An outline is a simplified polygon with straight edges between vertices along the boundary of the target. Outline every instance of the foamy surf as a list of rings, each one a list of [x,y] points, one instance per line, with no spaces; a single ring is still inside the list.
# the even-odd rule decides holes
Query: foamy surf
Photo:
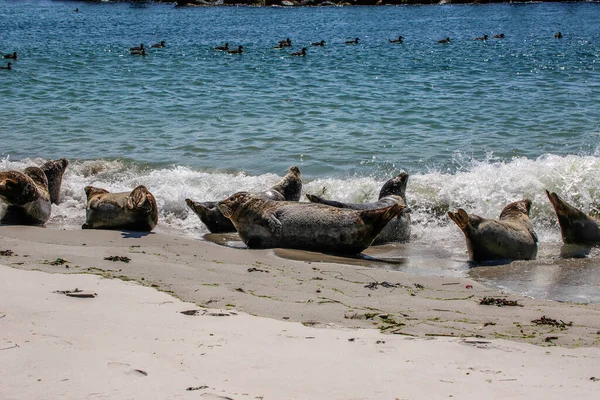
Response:
[[[541,242],[560,242],[560,236],[554,212],[545,195],[545,190],[555,191],[569,202],[587,212],[596,210],[600,197],[600,158],[596,156],[567,156],[545,155],[536,159],[516,158],[506,161],[487,160],[463,162],[455,172],[432,170],[421,172],[411,172],[407,189],[407,199],[412,212],[412,240],[421,243],[440,243],[447,239],[451,241],[462,240],[462,233],[447,219],[446,212],[461,207],[468,211],[486,217],[497,217],[507,203],[529,197],[533,202],[531,217]],[[61,192],[62,203],[54,207],[49,224],[69,228],[79,227],[85,221],[85,196],[83,188],[88,185],[101,187],[113,192],[129,191],[139,184],[145,185],[156,197],[160,211],[158,231],[191,237],[199,237],[209,232],[196,215],[186,207],[185,198],[197,201],[221,200],[238,191],[258,192],[267,189],[280,180],[288,171],[275,171],[256,176],[242,172],[208,171],[197,170],[186,166],[174,166],[163,168],[153,168],[124,161],[99,159],[95,160],[71,160],[64,177]],[[305,193],[317,194],[335,200],[358,203],[375,201],[382,185],[388,178],[364,176],[340,179],[324,177],[304,177],[303,195],[301,201],[306,201]],[[39,158],[14,161],[7,157],[0,161],[0,170],[21,170],[28,166],[41,164],[47,160]],[[389,178],[401,171],[389,171]]]

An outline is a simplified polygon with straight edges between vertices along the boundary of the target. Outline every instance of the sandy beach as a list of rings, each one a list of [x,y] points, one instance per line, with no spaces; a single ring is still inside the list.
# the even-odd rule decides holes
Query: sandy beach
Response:
[[[7,399],[88,398],[340,399],[533,398],[596,398],[600,382],[600,304],[569,304],[508,295],[468,279],[420,276],[350,264],[297,261],[280,257],[282,250],[253,251],[223,247],[209,242],[153,233],[147,235],[112,231],[68,230],[0,225],[0,397]]]

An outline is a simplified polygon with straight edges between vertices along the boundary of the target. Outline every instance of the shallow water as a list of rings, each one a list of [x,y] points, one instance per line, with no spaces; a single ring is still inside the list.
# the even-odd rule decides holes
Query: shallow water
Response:
[[[44,1],[0,1],[0,53],[19,52],[13,71],[0,73],[0,170],[19,169],[63,156],[72,160],[63,183],[63,202],[54,208],[50,226],[78,229],[85,219],[83,186],[92,185],[123,192],[143,183],[155,194],[161,211],[158,231],[201,239],[208,231],[185,205],[185,197],[200,201],[222,199],[239,190],[261,191],[276,183],[292,164],[301,167],[305,191],[341,201],[362,202],[375,200],[382,183],[402,170],[410,173],[407,195],[413,220],[411,244],[374,249],[378,257],[399,259],[403,262],[377,265],[419,274],[470,276],[514,292],[571,301],[598,301],[599,287],[593,253],[569,267],[560,257],[561,240],[556,218],[543,190],[552,190],[585,211],[595,210],[600,200],[600,89],[597,77],[600,60],[599,3],[570,3],[320,8],[246,8],[242,7],[176,8],[170,5]],[[525,197],[533,199],[532,218],[541,246],[537,261],[468,270],[463,235],[444,213],[460,207],[484,217],[497,217],[505,204]],[[290,52],[322,39],[327,41],[325,48],[309,48],[307,58],[291,58],[287,51],[270,48],[288,36],[295,43]],[[521,279],[514,269],[553,275],[556,268],[568,270],[563,279]],[[128,47],[167,41],[167,49],[151,50],[147,57],[130,56]],[[212,48],[225,42],[246,47],[243,56],[227,55]],[[503,32],[507,38],[473,41],[475,37]],[[343,41],[358,36],[361,44],[347,47]],[[404,35],[404,45],[390,44],[389,39]],[[452,37],[448,45],[437,45],[437,39]],[[537,283],[553,281],[551,291]],[[555,31],[562,31],[564,39],[554,39]]]

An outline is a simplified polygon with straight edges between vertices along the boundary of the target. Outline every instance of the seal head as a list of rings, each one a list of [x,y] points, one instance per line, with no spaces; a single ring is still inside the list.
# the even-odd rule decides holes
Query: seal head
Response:
[[[301,196],[302,185],[301,174],[300,170],[297,166],[293,166],[289,168],[288,173],[276,184],[270,189],[277,192],[283,196],[283,200],[290,201],[299,201]],[[280,200],[274,197],[277,196],[270,196],[268,197],[274,200]]]
[[[600,221],[585,213],[569,204],[561,198],[555,192],[545,191],[556,213],[561,230],[562,239],[565,244],[574,244],[591,245],[600,244]]]
[[[131,230],[135,231],[148,232],[154,229],[158,222],[158,209],[156,201],[153,195],[149,192],[145,186],[140,185],[131,192],[111,193],[104,189],[88,186],[84,188],[87,197],[86,218],[86,223],[81,227],[84,229],[102,229]]]
[[[529,218],[529,214],[532,200],[526,199],[508,204],[501,212],[499,219],[488,219],[475,215],[469,215],[465,210],[460,208],[455,212],[448,212],[448,216],[464,233],[470,258],[475,264],[490,261],[513,260],[528,260],[536,258],[538,239]]]

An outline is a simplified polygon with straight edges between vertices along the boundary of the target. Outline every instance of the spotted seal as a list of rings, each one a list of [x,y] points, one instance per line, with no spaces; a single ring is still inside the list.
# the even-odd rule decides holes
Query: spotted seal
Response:
[[[188,198],[185,200],[187,205],[201,220],[206,226],[211,233],[220,233],[235,232],[235,228],[231,221],[223,215],[217,206],[218,201],[196,202]],[[299,167],[293,166],[281,180],[270,189],[256,194],[267,199],[283,201],[299,201],[301,193],[302,187],[301,173]]]
[[[580,210],[572,206],[562,199],[556,193],[545,191],[556,213],[561,230],[562,237],[565,244],[600,244],[600,220],[586,214]]]
[[[86,215],[86,223],[81,227],[84,229],[118,229],[140,231],[151,231],[158,224],[158,209],[156,201],[153,195],[149,192],[145,186],[141,185],[135,188],[132,192],[110,193],[104,189],[91,186],[86,186],[84,190],[87,198]]]
[[[329,253],[355,255],[368,248],[374,239],[390,220],[398,215],[404,208],[400,201],[385,208],[370,210],[355,210],[338,208],[316,203],[287,202],[268,200],[246,192],[240,192],[219,203],[218,207],[225,217],[230,218],[237,230],[240,237],[249,248],[291,248]]]
[[[344,203],[325,199],[317,195],[306,194],[307,199],[314,203],[320,203],[329,205],[340,208],[346,208],[358,210],[371,209],[386,207],[397,202],[397,196],[401,197],[402,203],[405,207],[407,205],[406,198],[406,189],[409,175],[403,172],[398,175],[388,180],[382,187],[379,193],[378,201],[370,203]],[[374,240],[372,245],[377,245],[395,242],[405,242],[409,241],[411,231],[409,210],[407,209],[397,217],[391,220]]]
[[[50,195],[48,191],[48,180],[43,170],[38,167],[28,167],[23,172],[13,171],[0,172],[0,199],[6,206],[6,211],[0,220],[3,223],[34,225],[42,225],[46,223],[50,217],[51,213],[51,208]]]
[[[449,218],[456,223],[464,233],[470,258],[475,263],[498,260],[528,260],[536,258],[538,238],[529,219],[529,214],[532,200],[526,199],[508,204],[501,212],[499,219],[488,219],[473,215],[468,215],[466,211],[460,208],[455,213],[448,212]]]
[[[47,178],[48,182],[48,187],[50,198],[52,204],[59,204],[60,200],[60,191],[62,183],[63,176],[66,169],[69,164],[68,160],[64,158],[56,160],[50,160],[43,164],[41,168],[44,172]]]

